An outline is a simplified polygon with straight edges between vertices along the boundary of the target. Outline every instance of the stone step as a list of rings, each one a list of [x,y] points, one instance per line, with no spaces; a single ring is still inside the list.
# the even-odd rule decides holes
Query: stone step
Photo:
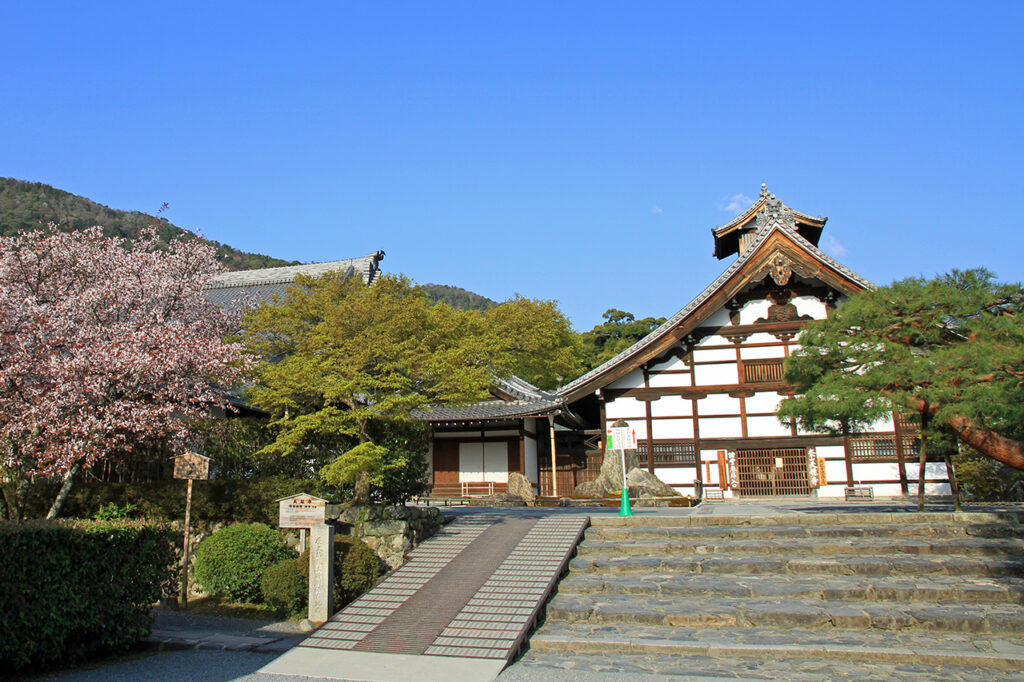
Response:
[[[762,515],[710,515],[702,516],[699,510],[693,514],[676,516],[640,515],[625,517],[606,515],[595,515],[590,521],[595,528],[662,528],[727,526],[730,530],[743,527],[778,526],[842,526],[931,524],[936,525],[1021,525],[1024,520],[1024,511],[974,512],[831,512],[785,513]]]
[[[530,650],[517,664],[544,666],[554,670],[590,671],[616,670],[663,675],[785,679],[833,679],[841,677],[864,679],[906,678],[943,680],[954,679],[1004,680],[1024,678],[1011,672],[1024,670],[1024,645],[1019,636],[1000,637],[995,635],[918,632],[781,631],[759,628],[727,628],[707,629],[680,627],[548,623],[531,637]]]
[[[843,631],[869,630],[1015,634],[1024,631],[1024,609],[1019,605],[974,603],[968,609],[958,604],[832,601],[828,600],[751,598],[747,599],[712,599],[653,598],[627,594],[571,595],[558,594],[547,606],[548,622],[597,625],[626,625],[630,624],[703,628],[760,628]]]
[[[589,538],[577,548],[578,556],[685,554],[731,556],[739,554],[798,555],[904,555],[1024,557],[1024,539],[1009,538],[935,537],[927,539],[890,538],[886,539],[868,538],[837,539],[833,538],[773,538],[737,540],[718,538],[696,538],[674,537],[670,539],[649,539]]]
[[[727,556],[684,554],[624,555],[588,555],[584,552],[570,562],[570,571],[574,573],[588,573],[601,572],[613,574],[662,573],[706,573],[736,575],[816,575],[823,576],[846,575],[875,576],[935,576],[939,575],[985,577],[1024,577],[1024,563],[1018,558],[995,557],[925,556],[848,555],[840,557],[811,555],[790,557],[773,555],[741,554]]]
[[[849,602],[956,602],[963,603],[1024,604],[1024,579],[1012,578],[984,579],[959,576],[941,576],[926,578],[851,576],[830,576],[826,581],[816,576],[736,576],[693,573],[687,574],[654,573],[634,575],[571,574],[558,585],[559,595],[587,595],[598,599],[603,594],[635,595],[657,598],[789,598],[811,600],[839,600]]]
[[[1002,523],[998,524],[976,524],[970,525],[910,523],[898,524],[883,524],[841,525],[777,525],[722,527],[718,526],[592,526],[587,532],[587,540],[653,540],[692,541],[703,539],[727,538],[734,540],[760,540],[776,538],[933,538],[1024,538],[1024,525]]]

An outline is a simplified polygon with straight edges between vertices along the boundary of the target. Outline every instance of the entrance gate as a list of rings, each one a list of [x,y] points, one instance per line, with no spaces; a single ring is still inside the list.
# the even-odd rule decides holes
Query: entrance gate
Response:
[[[736,462],[740,496],[810,495],[811,491],[808,474],[808,461],[806,449],[749,449],[736,451]]]

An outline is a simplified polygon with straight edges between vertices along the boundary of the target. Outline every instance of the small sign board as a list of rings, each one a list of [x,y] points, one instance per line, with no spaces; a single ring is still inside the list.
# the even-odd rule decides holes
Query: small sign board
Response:
[[[210,458],[194,452],[189,452],[174,458],[174,464],[173,477],[176,479],[205,480],[209,478],[209,466]]]
[[[326,519],[326,508],[327,500],[307,493],[301,493],[279,499],[279,528],[303,528],[307,529],[324,523]]]
[[[637,449],[637,439],[635,431],[632,427],[627,426],[625,427],[608,427],[608,448],[614,450]]]

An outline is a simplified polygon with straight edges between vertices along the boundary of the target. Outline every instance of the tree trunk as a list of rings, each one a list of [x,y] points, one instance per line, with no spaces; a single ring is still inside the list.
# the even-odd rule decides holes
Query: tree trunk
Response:
[[[977,424],[970,418],[960,415],[955,415],[946,421],[962,442],[979,452],[1018,470],[1024,470],[1024,443],[1008,438]],[[907,402],[908,406],[919,412],[933,414],[937,411],[938,407],[927,403],[923,400],[915,397],[908,397]]]
[[[370,503],[370,473],[365,471],[360,473],[354,487],[354,491],[351,505],[364,505]]]
[[[30,490],[32,486],[33,479],[21,470],[15,480],[15,502],[12,519],[20,521],[25,518],[25,514]]]
[[[948,452],[945,456],[945,463],[947,470],[947,476],[949,481],[950,489],[954,504],[955,511],[962,511],[961,503],[958,484],[956,480],[955,472],[952,461],[952,456]]]
[[[918,494],[918,511],[923,512],[925,508],[925,483],[927,456],[927,432],[926,434],[928,412],[924,411],[921,414],[921,441],[919,463]]]
[[[11,515],[11,507],[8,502],[6,489],[0,487],[0,512],[3,520],[16,520]]]
[[[63,484],[46,517],[48,519],[56,519],[59,515],[65,502],[71,491],[75,478],[81,467],[81,463],[76,461],[67,471],[64,476]]]

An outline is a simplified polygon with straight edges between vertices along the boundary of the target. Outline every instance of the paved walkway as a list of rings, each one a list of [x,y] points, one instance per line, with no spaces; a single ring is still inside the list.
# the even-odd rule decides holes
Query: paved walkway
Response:
[[[589,522],[589,517],[580,514],[522,515],[474,514],[460,518],[412,551],[406,564],[334,617],[295,648],[262,669],[262,673],[360,680],[486,680],[495,678],[511,658],[518,653]]]

